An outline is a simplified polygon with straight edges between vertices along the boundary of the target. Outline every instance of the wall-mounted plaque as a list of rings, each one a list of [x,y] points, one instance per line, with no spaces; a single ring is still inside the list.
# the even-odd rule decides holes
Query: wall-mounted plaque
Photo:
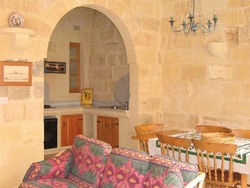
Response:
[[[92,105],[93,97],[93,89],[91,88],[86,88],[82,90],[81,101],[82,104],[84,105],[89,104],[87,105]]]
[[[44,72],[46,73],[50,73],[65,74],[66,72],[66,63],[64,62],[47,61],[46,61],[44,63]]]

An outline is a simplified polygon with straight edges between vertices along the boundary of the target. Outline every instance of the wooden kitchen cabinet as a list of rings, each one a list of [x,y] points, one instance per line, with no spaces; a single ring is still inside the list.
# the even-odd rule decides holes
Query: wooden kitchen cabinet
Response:
[[[83,115],[81,114],[75,114],[71,115],[62,115],[61,118],[61,146],[69,146],[73,144],[74,137],[77,135],[82,134],[83,134]]]
[[[102,116],[97,116],[97,139],[101,140],[108,143],[113,147],[111,148],[119,147],[119,120],[118,118]]]

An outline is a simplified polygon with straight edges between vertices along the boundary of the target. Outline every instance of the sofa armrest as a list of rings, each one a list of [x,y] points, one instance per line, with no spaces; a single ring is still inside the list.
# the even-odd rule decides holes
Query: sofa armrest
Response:
[[[58,157],[59,156],[67,150],[66,148],[65,150],[63,150],[57,153],[54,157]]]
[[[63,178],[68,176],[69,170],[71,168],[71,164],[73,160],[73,153],[71,149],[66,149],[61,153],[45,161],[41,161],[32,163],[28,169],[23,179],[23,182],[41,179],[53,178],[57,177],[58,178]]]
[[[193,187],[202,188],[203,186],[203,185],[205,178],[205,173],[203,172],[199,172],[198,176],[187,184],[185,187],[186,188],[195,188]]]

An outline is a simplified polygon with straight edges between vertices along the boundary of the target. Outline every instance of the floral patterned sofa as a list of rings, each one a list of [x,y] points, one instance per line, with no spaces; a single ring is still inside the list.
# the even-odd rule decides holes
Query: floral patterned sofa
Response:
[[[19,188],[100,188],[154,188],[177,187],[185,187],[190,188],[195,186],[202,187],[203,181],[204,183],[205,174],[198,172],[197,166],[192,164],[176,161],[161,155],[156,155],[151,157],[147,154],[141,151],[124,148],[118,148],[112,149],[110,145],[104,142],[91,138],[79,134],[74,140],[73,147],[64,151],[64,152],[46,161],[43,161],[32,163],[27,171]]]

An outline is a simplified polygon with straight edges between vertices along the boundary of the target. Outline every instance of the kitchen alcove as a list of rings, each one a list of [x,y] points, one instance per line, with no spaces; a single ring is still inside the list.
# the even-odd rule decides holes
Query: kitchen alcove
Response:
[[[85,7],[80,7],[72,10],[65,14],[57,24],[51,36],[46,61],[55,61],[66,62],[66,74],[45,74],[45,82],[47,85],[45,89],[45,96],[47,96],[48,100],[52,105],[55,103],[69,101],[80,102],[81,96],[80,92],[78,93],[70,93],[69,90],[69,43],[80,43],[80,90],[84,88],[93,88],[93,93],[94,101],[115,102],[114,89],[116,84],[121,77],[129,73],[129,66],[127,62],[127,56],[124,42],[121,35],[116,27],[111,20],[99,11]],[[126,90],[130,88],[127,86]]]

